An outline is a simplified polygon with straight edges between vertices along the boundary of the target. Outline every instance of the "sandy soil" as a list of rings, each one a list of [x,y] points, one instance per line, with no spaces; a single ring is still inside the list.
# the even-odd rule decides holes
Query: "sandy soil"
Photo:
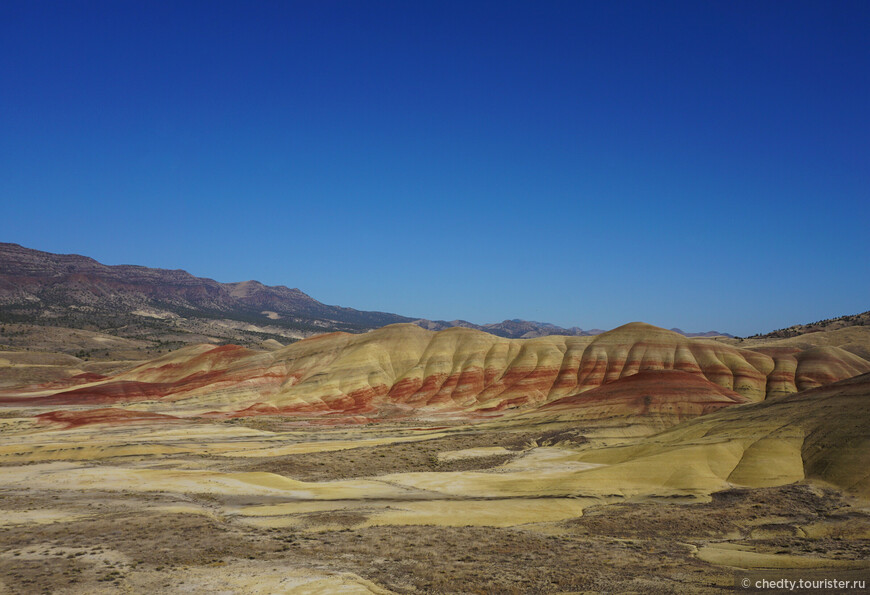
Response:
[[[862,502],[833,489],[801,482],[779,487],[725,490],[708,494],[651,490],[629,498],[614,489],[608,494],[596,488],[582,497],[583,477],[598,477],[610,464],[590,461],[602,447],[617,448],[612,437],[603,442],[548,427],[457,427],[428,430],[408,427],[325,428],[272,432],[222,422],[88,427],[65,429],[7,416],[0,430],[0,593],[546,593],[595,591],[661,593],[699,593],[731,591],[735,572],[742,569],[789,568],[864,571],[870,567],[870,518]]]

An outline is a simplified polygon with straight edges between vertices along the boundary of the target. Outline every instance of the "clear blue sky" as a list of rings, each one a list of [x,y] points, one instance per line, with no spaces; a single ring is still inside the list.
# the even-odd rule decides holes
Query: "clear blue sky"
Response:
[[[0,239],[51,252],[86,254],[108,264],[128,263],[183,269],[224,282],[250,279],[299,288],[326,303],[439,319],[461,318],[483,323],[514,317],[605,329],[636,319],[663,326],[744,334],[870,309],[870,2],[495,2],[451,1],[157,2],[5,0],[0,6]]]

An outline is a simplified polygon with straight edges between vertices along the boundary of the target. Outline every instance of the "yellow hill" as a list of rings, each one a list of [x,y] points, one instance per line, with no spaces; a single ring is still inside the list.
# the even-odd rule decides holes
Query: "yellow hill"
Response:
[[[393,419],[447,416],[469,419],[533,410],[545,404],[589,391],[646,371],[679,371],[741,397],[727,404],[773,396],[818,386],[870,371],[870,361],[835,346],[815,347],[805,350],[795,347],[742,349],[718,341],[693,339],[644,323],[632,323],[595,337],[550,336],[525,340],[507,339],[472,329],[452,328],[435,333],[410,324],[392,325],[360,335],[336,333],[315,337],[272,351],[257,351],[235,346],[191,345],[123,373],[61,390],[19,391],[0,395],[0,403],[34,406],[117,406],[135,402],[137,408],[176,415],[246,415],[269,414]],[[692,415],[693,408],[685,408],[677,420]]]
[[[597,491],[610,489],[624,494],[682,492],[705,493],[734,486],[765,487],[798,481],[807,478],[821,480],[866,497],[870,494],[870,374],[865,374],[832,385],[725,410],[686,422],[659,434],[642,439],[630,445],[592,451],[580,457],[585,462],[607,465],[583,473],[588,488]]]

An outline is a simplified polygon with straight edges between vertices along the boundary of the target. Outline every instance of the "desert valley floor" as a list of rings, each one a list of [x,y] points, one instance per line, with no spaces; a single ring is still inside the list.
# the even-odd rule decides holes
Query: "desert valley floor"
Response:
[[[402,323],[356,336],[338,332],[267,350],[208,345],[186,347],[150,361],[91,366],[22,351],[0,353],[10,381],[0,392],[0,593],[542,593],[587,592],[685,593],[733,591],[738,572],[798,570],[805,577],[866,577],[870,568],[870,368],[864,326],[774,341],[690,339],[649,325],[631,324],[595,337],[500,338],[472,329],[425,330]],[[22,384],[28,374],[41,379],[39,384]]]

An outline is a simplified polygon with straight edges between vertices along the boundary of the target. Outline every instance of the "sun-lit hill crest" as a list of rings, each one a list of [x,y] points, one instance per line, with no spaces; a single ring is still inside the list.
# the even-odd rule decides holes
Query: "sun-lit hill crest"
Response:
[[[631,323],[595,337],[551,336],[524,340],[506,339],[472,329],[454,328],[432,333],[412,324],[396,324],[362,334],[334,333],[316,336],[270,352],[229,345],[219,347],[199,345],[181,349],[120,374],[73,386],[45,386],[36,391],[8,393],[0,398],[2,402],[43,406],[136,404],[136,409],[181,415],[211,414],[224,416],[270,414],[309,416],[357,416],[367,420],[447,416],[481,417],[533,410],[549,403],[554,409],[591,404],[594,395],[607,395],[613,404],[620,401],[619,381],[645,372],[626,386],[680,419],[734,404],[808,389],[870,371],[870,362],[839,348],[753,350],[737,348],[720,342],[690,338],[644,323]],[[664,380],[648,374],[655,371],[676,371],[682,374]],[[629,412],[644,402],[627,399],[623,405]]]

